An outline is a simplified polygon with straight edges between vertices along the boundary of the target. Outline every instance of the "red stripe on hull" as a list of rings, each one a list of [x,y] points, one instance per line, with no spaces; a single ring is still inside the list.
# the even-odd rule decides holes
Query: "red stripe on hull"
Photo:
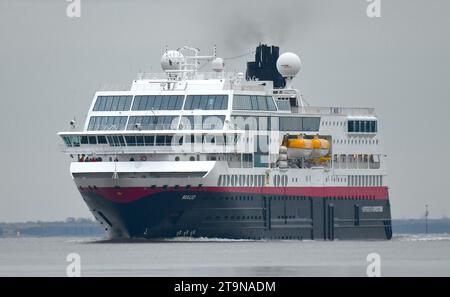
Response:
[[[165,190],[161,188],[129,187],[125,188],[105,187],[101,188],[80,188],[80,193],[89,192],[95,192],[103,197],[118,203],[128,203],[153,194],[165,191],[170,192],[201,192],[224,193],[240,193],[285,196],[304,196],[322,198],[326,197],[341,198],[363,199],[370,200],[388,200],[388,187],[199,187],[192,187],[188,189],[181,187],[179,189],[169,188]]]

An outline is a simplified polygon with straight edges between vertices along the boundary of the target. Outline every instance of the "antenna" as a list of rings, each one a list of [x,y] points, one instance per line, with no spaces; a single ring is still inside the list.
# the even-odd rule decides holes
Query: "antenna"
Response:
[[[186,46],[182,47],[175,50],[169,50],[164,53],[161,59],[161,65],[164,71],[171,77],[186,79],[191,77],[195,77],[199,69],[198,64],[199,66],[201,60],[211,61],[215,58],[216,51],[215,47],[213,55],[209,55],[201,56],[199,54],[200,50],[198,48]]]
[[[292,82],[295,77],[299,72],[301,68],[301,61],[299,57],[295,54],[291,52],[286,52],[279,56],[276,62],[276,66],[277,70],[283,78],[285,82],[284,90],[286,91],[286,94],[291,94],[295,91],[295,101],[296,101],[294,106],[299,106],[303,109],[305,105],[310,105],[303,99],[303,95],[296,89],[292,87]]]
[[[301,61],[299,57],[295,54],[290,52],[286,52],[279,56],[277,60],[276,65],[278,72],[282,75],[286,82],[286,89],[292,89],[292,82],[293,78],[297,75],[300,70],[301,66]]]

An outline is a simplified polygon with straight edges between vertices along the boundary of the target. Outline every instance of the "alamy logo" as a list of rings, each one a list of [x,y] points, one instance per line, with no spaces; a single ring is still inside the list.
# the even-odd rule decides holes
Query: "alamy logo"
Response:
[[[366,273],[368,277],[380,277],[381,275],[381,258],[379,254],[377,253],[370,253],[369,255],[368,253],[366,260],[368,263],[367,270],[366,268]]]
[[[366,10],[367,16],[370,18],[375,18],[373,17],[380,18],[381,16],[381,0],[367,0],[367,2],[370,2]]]
[[[69,263],[66,269],[66,275],[69,277],[80,277],[81,275],[81,258],[79,254],[75,253],[71,253],[67,255],[66,260]]]
[[[80,18],[81,16],[81,0],[67,0],[65,1],[70,2],[68,6],[67,5],[66,13],[69,18],[75,18],[73,17]]]

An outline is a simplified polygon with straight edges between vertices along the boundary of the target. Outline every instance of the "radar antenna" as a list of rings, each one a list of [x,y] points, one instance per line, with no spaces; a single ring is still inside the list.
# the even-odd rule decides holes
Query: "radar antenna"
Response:
[[[165,52],[161,59],[161,65],[163,69],[170,77],[179,78],[186,80],[190,78],[195,77],[199,69],[200,60],[211,61],[216,58],[216,47],[214,47],[213,55],[204,55],[206,56],[199,55],[200,49],[192,47],[186,46],[181,47],[176,50],[170,50]]]

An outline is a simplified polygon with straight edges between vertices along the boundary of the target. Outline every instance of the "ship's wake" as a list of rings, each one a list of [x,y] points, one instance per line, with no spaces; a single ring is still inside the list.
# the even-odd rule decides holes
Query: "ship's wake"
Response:
[[[393,236],[393,240],[404,241],[412,242],[423,241],[450,241],[450,234],[446,233],[442,233],[444,234],[398,234]]]

